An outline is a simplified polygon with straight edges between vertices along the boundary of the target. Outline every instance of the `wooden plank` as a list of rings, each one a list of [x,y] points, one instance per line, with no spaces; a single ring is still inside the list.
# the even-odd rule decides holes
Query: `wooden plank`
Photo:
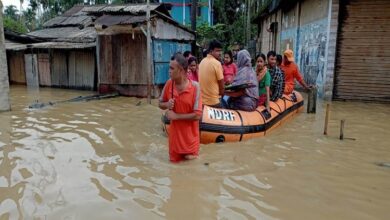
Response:
[[[95,52],[87,50],[89,51],[78,51],[77,53],[80,58],[77,63],[76,73],[80,76],[80,82],[79,87],[84,89],[93,90],[95,79],[94,81],[95,73],[95,58],[94,53]]]
[[[39,87],[39,79],[38,66],[37,55],[35,54],[25,54],[24,56],[25,64],[26,78],[26,82],[27,86],[35,87]]]
[[[39,80],[39,84],[42,86],[51,86],[51,78],[50,65],[49,54],[47,53],[40,53],[42,54],[38,54],[38,62]]]
[[[129,66],[133,51],[131,51],[131,47],[132,41],[131,42],[132,36],[133,35],[122,35],[121,38],[122,45],[121,50],[121,55],[122,53],[121,60],[121,84],[131,84],[131,81],[129,77],[131,73]]]
[[[68,87],[68,81],[67,62],[67,55],[65,51],[54,50],[52,56],[52,78],[51,78],[53,87],[54,86],[64,87]]]
[[[75,54],[75,51],[71,51],[69,54],[68,70],[68,74],[69,78],[68,79],[69,87],[72,88],[77,88],[77,85],[76,85],[79,81],[80,80],[76,78],[76,60],[80,59],[80,57]]]
[[[363,79],[368,78],[383,79],[383,81],[388,81],[388,79],[390,76],[390,74],[388,73],[383,72],[381,73],[376,72],[360,71],[349,71],[339,70],[337,75],[339,78],[348,79]],[[350,77],[352,76],[353,78]]]
[[[26,84],[25,64],[24,61],[24,52],[9,52],[7,53],[7,57],[9,60],[9,68],[10,74],[9,72],[10,77],[10,81],[14,83],[22,84]]]
[[[338,83],[338,89],[356,90],[358,91],[364,89],[362,90],[369,91],[374,91],[379,92],[381,93],[386,92],[390,94],[390,88],[388,85],[376,84],[372,84],[354,83]]]
[[[112,38],[112,61],[111,59],[112,67],[111,80],[111,84],[120,84],[121,82],[121,57],[122,59],[121,50],[122,44],[121,39],[121,35],[113,35]]]

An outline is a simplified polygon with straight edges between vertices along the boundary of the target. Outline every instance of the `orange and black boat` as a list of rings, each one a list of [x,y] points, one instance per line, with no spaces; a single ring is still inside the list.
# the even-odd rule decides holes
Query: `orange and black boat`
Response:
[[[261,137],[265,135],[273,129],[281,124],[288,119],[292,118],[297,113],[303,110],[304,101],[302,95],[298,92],[294,91],[291,95],[285,95],[280,99],[275,102],[270,102],[270,112],[267,111],[264,106],[259,106],[255,111],[251,112],[213,108],[205,105],[203,108],[202,118],[200,122],[200,133],[201,143],[204,144],[224,142],[235,142],[242,141],[257,137]],[[169,127],[169,120],[163,115],[162,119],[164,131],[167,132]]]

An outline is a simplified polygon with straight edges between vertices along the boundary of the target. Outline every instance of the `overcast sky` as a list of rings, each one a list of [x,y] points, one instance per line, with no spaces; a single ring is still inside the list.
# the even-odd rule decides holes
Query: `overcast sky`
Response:
[[[19,11],[20,4],[20,1],[18,0],[2,0],[4,7],[10,5],[15,5]],[[27,8],[29,3],[29,0],[24,0],[23,7],[23,8]]]

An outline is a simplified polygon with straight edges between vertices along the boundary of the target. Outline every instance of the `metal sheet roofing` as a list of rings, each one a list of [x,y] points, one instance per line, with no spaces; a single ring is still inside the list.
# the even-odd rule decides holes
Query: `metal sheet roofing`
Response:
[[[33,36],[41,38],[50,39],[58,41],[84,42],[88,42],[95,41],[97,33],[94,27],[88,27],[81,29],[77,27],[60,27],[56,28],[51,28],[39,30],[32,32],[28,33],[27,35]]]
[[[140,16],[124,15],[103,15],[102,17],[98,18],[95,22],[95,24],[105,25],[106,26],[119,25],[130,24],[143,23],[147,21],[147,19],[145,15]]]

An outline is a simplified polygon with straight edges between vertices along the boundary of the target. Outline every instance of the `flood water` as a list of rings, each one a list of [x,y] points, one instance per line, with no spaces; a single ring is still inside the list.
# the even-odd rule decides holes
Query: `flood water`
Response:
[[[87,95],[92,93],[57,89],[42,89],[38,91],[28,91],[25,87],[13,86],[11,90],[12,112],[0,113],[0,219],[208,219],[327,219],[384,219],[390,219],[390,105],[335,102],[331,103],[331,117],[328,136],[323,135],[324,103],[320,103],[314,116],[303,113],[265,137],[240,143],[202,145],[199,160],[175,164],[169,162],[167,143],[160,126],[160,110],[155,106],[147,105],[145,100],[125,97],[88,102],[64,103],[37,110],[30,110],[25,108],[37,99],[42,102],[70,99],[80,95]],[[340,119],[345,119],[345,137],[354,139],[338,140]]]

